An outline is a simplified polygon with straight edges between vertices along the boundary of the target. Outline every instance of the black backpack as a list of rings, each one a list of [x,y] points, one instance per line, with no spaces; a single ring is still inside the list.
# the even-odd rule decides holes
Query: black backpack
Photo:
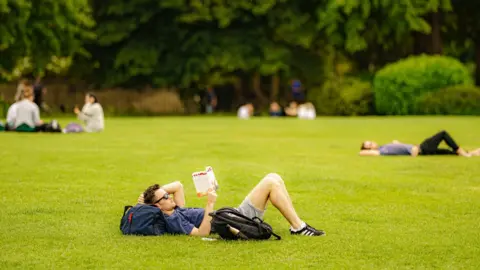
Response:
[[[237,210],[233,208],[226,207],[217,210],[209,214],[212,218],[211,225],[214,232],[219,234],[220,237],[226,240],[268,240],[273,234],[279,241],[281,237],[273,232],[272,227],[261,219],[257,217],[249,218],[243,215]]]
[[[120,229],[124,235],[159,235],[163,234],[166,230],[166,223],[163,214],[160,209],[154,206],[148,205],[139,204],[135,206],[125,206],[123,215],[120,222]]]

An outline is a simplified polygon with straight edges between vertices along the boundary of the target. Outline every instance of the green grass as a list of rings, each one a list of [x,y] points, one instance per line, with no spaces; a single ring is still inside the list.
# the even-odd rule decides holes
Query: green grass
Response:
[[[231,117],[173,117],[169,118],[108,118],[106,131],[101,134],[0,134],[0,263],[2,269],[21,268],[51,269],[82,268],[115,269],[156,269],[249,268],[386,269],[411,268],[480,269],[480,158],[442,157],[359,157],[357,153],[362,139],[375,139],[379,142],[397,140],[415,143],[441,129],[447,129],[464,148],[480,147],[480,119],[476,117],[321,118],[314,121],[263,118],[241,121]],[[328,236],[321,238],[293,237],[288,234],[288,225],[270,204],[265,219],[284,240],[258,242],[206,242],[198,238],[182,236],[141,237],[121,236],[119,222],[124,206],[135,202],[138,194],[151,184],[181,180],[186,188],[187,206],[204,207],[204,198],[196,198],[191,173],[208,165],[214,166],[220,186],[217,207],[238,205],[251,188],[267,173],[276,172],[282,175],[300,216],[310,224],[326,231]],[[61,119],[63,125],[69,119]]]

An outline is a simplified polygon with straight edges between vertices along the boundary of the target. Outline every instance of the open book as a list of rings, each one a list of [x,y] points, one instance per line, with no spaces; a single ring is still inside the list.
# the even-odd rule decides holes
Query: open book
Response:
[[[209,167],[206,167],[205,171],[196,172],[192,173],[192,176],[198,197],[206,196],[207,195],[209,190],[217,190],[218,188],[218,184],[212,168],[213,167],[207,166]]]

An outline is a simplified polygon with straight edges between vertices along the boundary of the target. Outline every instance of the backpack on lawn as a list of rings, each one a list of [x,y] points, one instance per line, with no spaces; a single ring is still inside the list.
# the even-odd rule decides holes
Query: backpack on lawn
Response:
[[[154,206],[148,205],[138,204],[135,206],[125,206],[123,215],[120,222],[120,229],[124,235],[160,235],[167,230],[165,230],[166,225],[164,216],[160,209]]]
[[[273,234],[279,241],[281,237],[273,232],[272,227],[261,219],[257,217],[249,218],[243,215],[235,208],[225,207],[213,212],[209,214],[212,218],[211,224],[212,226],[212,230],[219,234],[220,237],[226,240],[268,240]]]

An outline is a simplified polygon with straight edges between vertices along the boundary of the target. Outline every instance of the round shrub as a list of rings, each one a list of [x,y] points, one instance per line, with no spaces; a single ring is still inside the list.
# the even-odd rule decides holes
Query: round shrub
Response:
[[[335,80],[329,80],[324,83],[322,87],[310,89],[308,92],[308,99],[314,104],[316,108],[317,115],[340,115],[344,116],[363,115],[373,114],[373,93],[370,83],[353,78],[346,78],[342,77]]]
[[[417,106],[419,113],[426,114],[435,114],[458,115],[480,115],[480,88],[472,86],[453,86],[434,92],[427,93],[417,99]]]
[[[438,91],[438,90],[449,86],[460,85],[471,85],[473,82],[468,70],[464,65],[454,58],[443,56],[436,56],[422,55],[420,56],[413,56],[388,65],[376,73],[374,80],[374,90],[376,109],[378,114],[389,115],[402,115],[419,113],[416,106],[416,100],[425,93]]]

